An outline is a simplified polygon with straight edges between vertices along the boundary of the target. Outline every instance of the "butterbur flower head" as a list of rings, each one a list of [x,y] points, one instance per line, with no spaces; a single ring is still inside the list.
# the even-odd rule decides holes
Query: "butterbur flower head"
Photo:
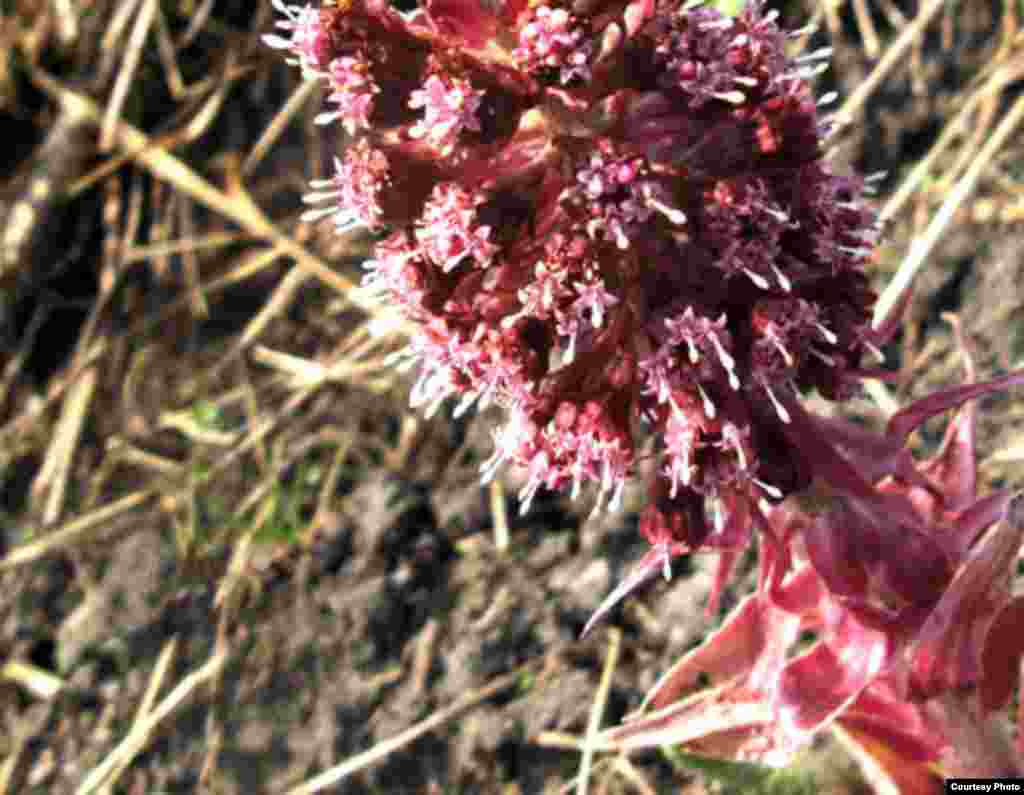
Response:
[[[272,0],[273,7],[285,17],[276,22],[276,27],[290,34],[288,37],[270,34],[264,37],[265,43],[274,48],[290,52],[294,57],[288,61],[299,65],[306,76],[320,76],[324,71],[330,49],[329,35],[321,17],[320,10],[312,5],[298,6],[287,5],[281,0]]]
[[[478,267],[487,267],[497,247],[490,240],[492,230],[490,226],[479,223],[477,209],[485,198],[480,192],[471,193],[457,183],[444,183],[437,186],[426,204],[416,232],[416,236],[425,255],[446,273],[450,272],[467,258]]]
[[[420,330],[408,351],[421,368],[413,400],[434,409],[450,397],[460,413],[476,403],[502,405],[509,419],[483,472],[489,478],[504,461],[522,469],[524,506],[543,488],[595,495],[598,506],[616,508],[642,460],[653,460],[645,527],[661,558],[703,545],[729,550],[745,544],[764,507],[808,483],[813,452],[788,427],[801,394],[811,390],[840,399],[855,391],[863,354],[874,340],[868,324],[873,301],[863,269],[877,232],[861,179],[831,174],[819,145],[828,127],[808,86],[826,54],[791,56],[789,37],[760,0],[754,0],[735,18],[708,7],[665,0],[531,3],[436,0],[405,16],[380,0],[351,0],[315,10],[279,5],[292,38],[271,37],[329,89],[325,123],[339,121],[354,138],[313,200],[327,205],[307,216],[328,215],[342,231],[358,225],[391,232],[368,267],[367,284],[391,296]]]
[[[330,64],[327,78],[330,89],[328,101],[335,105],[335,109],[320,114],[315,121],[319,124],[329,124],[338,119],[349,135],[354,135],[358,130],[369,128],[371,114],[375,97],[380,91],[369,71],[369,65],[364,57],[343,56],[335,59]]]
[[[364,141],[352,148],[344,160],[336,158],[334,162],[335,173],[331,178],[311,183],[317,191],[304,197],[307,203],[323,203],[321,207],[307,212],[303,220],[316,220],[321,217],[332,217],[339,234],[359,226],[377,228],[380,224],[383,211],[380,200],[390,178],[388,159],[384,153]]]
[[[422,138],[435,145],[442,154],[450,153],[463,130],[480,131],[480,122],[478,116],[481,100],[481,92],[477,90],[465,79],[431,74],[422,88],[412,92],[408,106],[414,109],[423,108],[424,117],[408,129],[408,135],[414,138]]]
[[[532,17],[519,29],[519,46],[512,52],[520,67],[536,75],[557,74],[559,84],[567,84],[576,79],[584,81],[591,77],[590,63],[594,50],[593,40],[588,37],[575,16],[564,8],[552,8],[546,5],[540,5],[533,10]]]

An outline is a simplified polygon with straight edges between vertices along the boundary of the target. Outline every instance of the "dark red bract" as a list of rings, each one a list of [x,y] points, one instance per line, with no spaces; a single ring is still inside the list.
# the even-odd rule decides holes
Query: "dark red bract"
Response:
[[[1000,713],[1017,687],[1024,644],[1018,622],[1024,614],[1024,597],[1012,595],[1010,581],[1024,537],[1024,497],[1001,491],[979,497],[976,486],[975,409],[967,400],[1024,380],[1022,372],[981,384],[973,383],[974,369],[965,351],[967,384],[938,392],[896,413],[885,436],[843,420],[815,418],[793,403],[792,431],[821,442],[814,469],[833,494],[828,508],[815,515],[783,504],[766,510],[772,541],[762,553],[762,587],[727,616],[721,628],[667,672],[647,699],[654,712],[607,734],[612,747],[635,747],[698,739],[704,750],[782,764],[817,731],[833,727],[909,795],[934,792],[939,785],[929,767],[939,762],[948,776],[1022,775],[1024,758],[1013,751]],[[936,455],[918,464],[903,444],[908,433],[925,420],[954,406],[960,406]],[[817,642],[797,656],[792,651],[801,633],[815,632]],[[707,723],[707,713],[725,704],[732,710],[717,723]],[[648,523],[653,544],[672,531]],[[711,680],[714,689],[698,690],[698,673]],[[795,561],[777,551],[797,548]]]

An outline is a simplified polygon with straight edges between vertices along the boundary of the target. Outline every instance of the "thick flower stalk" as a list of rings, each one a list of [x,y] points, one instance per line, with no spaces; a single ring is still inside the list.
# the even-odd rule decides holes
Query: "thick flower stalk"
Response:
[[[799,395],[810,390],[841,400],[855,391],[864,353],[873,349],[869,318],[874,297],[862,270],[878,231],[860,179],[831,174],[819,145],[828,126],[807,83],[828,53],[790,57],[788,36],[758,0],[733,19],[698,4],[661,0],[554,0],[550,2],[435,0],[405,16],[381,0],[344,0],[317,8],[288,6],[276,0],[282,33],[266,39],[328,88],[328,108],[317,121],[340,124],[354,139],[309,200],[322,205],[307,217],[331,216],[340,231],[359,226],[385,232],[365,282],[399,304],[419,330],[408,351],[421,368],[412,402],[433,408],[452,397],[460,413],[476,402],[501,404],[508,413],[483,476],[509,461],[527,474],[520,497],[525,510],[540,489],[596,492],[597,507],[618,507],[627,481],[649,460],[651,499],[642,530],[654,546],[659,570],[679,551],[706,546],[741,548],[753,524],[768,528],[763,509],[809,482],[812,453],[785,431]]]

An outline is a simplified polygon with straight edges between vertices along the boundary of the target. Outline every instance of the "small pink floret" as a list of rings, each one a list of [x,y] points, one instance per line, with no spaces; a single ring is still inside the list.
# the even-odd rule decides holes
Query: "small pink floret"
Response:
[[[534,19],[523,27],[519,36],[519,45],[513,52],[514,57],[528,70],[535,71],[547,68],[559,69],[559,81],[564,85],[576,78],[586,80],[591,77],[589,62],[593,48],[590,42],[584,41],[583,31],[565,9],[552,9],[547,6],[541,6],[535,12]]]
[[[425,208],[415,234],[426,256],[446,272],[450,272],[468,257],[477,265],[482,267],[488,265],[498,249],[490,240],[492,230],[489,225],[480,225],[477,221],[477,207],[485,201],[483,194],[468,191],[454,183],[445,183],[436,187]]]
[[[270,33],[262,38],[265,44],[275,49],[290,51],[295,57],[294,63],[300,66],[305,77],[315,77],[323,75],[321,63],[323,54],[326,48],[326,36],[321,23],[319,10],[311,5],[302,6],[285,4],[282,0],[272,0],[272,6],[286,18],[275,22],[275,27],[285,31],[290,31],[290,38]]]
[[[380,91],[369,71],[369,65],[365,58],[345,56],[332,61],[327,78],[331,91],[327,99],[336,105],[335,109],[318,115],[315,121],[319,124],[327,124],[339,118],[348,135],[355,135],[359,130],[371,128],[369,119],[373,109],[374,98]]]
[[[410,128],[409,135],[414,138],[426,140],[446,155],[452,151],[459,136],[465,130],[480,131],[480,122],[477,116],[484,92],[475,90],[468,81],[460,78],[443,78],[432,74],[424,84],[423,88],[412,92],[408,106],[413,109],[424,108],[425,117]]]

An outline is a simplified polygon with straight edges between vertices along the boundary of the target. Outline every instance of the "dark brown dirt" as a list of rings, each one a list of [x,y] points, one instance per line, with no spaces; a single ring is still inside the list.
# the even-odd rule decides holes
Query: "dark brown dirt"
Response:
[[[394,736],[512,671],[515,683],[329,791],[336,793],[555,793],[576,776],[580,754],[554,746],[549,732],[583,735],[608,647],[607,628],[579,640],[587,617],[645,549],[636,529],[640,493],[630,494],[626,512],[586,523],[589,506],[542,496],[525,518],[509,495],[511,546],[496,550],[491,494],[477,483],[478,464],[490,453],[490,417],[409,421],[407,383],[326,385],[298,408],[285,408],[292,393],[244,353],[224,357],[287,271],[278,265],[212,299],[208,320],[180,309],[139,328],[188,291],[180,261],[166,273],[139,265],[122,273],[100,325],[110,346],[73,468],[65,519],[145,487],[160,493],[154,504],[108,522],[89,544],[68,546],[27,565],[0,571],[0,662],[23,661],[63,679],[61,692],[47,700],[0,676],[0,792],[71,794],[128,734],[163,652],[175,644],[158,701],[208,660],[220,641],[229,654],[222,675],[196,690],[159,726],[111,791],[126,794],[198,793],[277,794]],[[28,241],[18,255],[31,266],[0,271],[8,315],[2,364],[9,365],[41,306],[51,310],[25,367],[1,407],[6,448],[0,468],[0,557],[31,538],[43,501],[31,492],[56,425],[57,402],[32,421],[19,421],[67,376],[70,353],[104,278],[102,248],[114,230],[128,227],[132,191],[145,189],[145,229],[159,218],[151,176],[125,165],[52,219],[60,233]],[[958,311],[976,348],[983,376],[1019,365],[1024,348],[1020,286],[1024,271],[1019,144],[1015,144],[932,256],[891,361],[909,374],[894,393],[901,400],[958,377],[955,345],[940,313]],[[889,191],[934,141],[993,52],[1001,4],[976,2],[927,38],[912,67],[897,69],[869,105],[865,120],[842,139],[840,157],[866,172],[887,169]],[[658,675],[714,624],[704,611],[713,560],[698,557],[615,612],[609,623],[624,634],[603,723],[610,726],[637,706]],[[246,153],[295,85],[293,77],[250,51],[258,72],[231,92],[208,138],[177,151],[215,179]],[[259,344],[311,360],[331,360],[357,323],[352,312],[331,305],[337,297],[311,280],[258,336]],[[290,219],[306,176],[303,161],[331,150],[334,142],[291,132],[253,177],[253,194],[275,218]],[[1021,483],[1023,413],[1008,397],[987,402],[981,426],[988,479]],[[236,388],[252,392],[215,415],[214,431],[244,435],[265,418],[277,423],[266,441],[227,463],[231,448],[161,425],[164,414],[217,400]],[[252,39],[250,5],[216,7],[185,62],[189,80],[219,64],[214,49]],[[230,519],[232,511],[275,471],[278,506],[239,573],[230,567],[244,529]],[[2,82],[4,122],[33,131],[40,146],[57,109],[16,70],[11,83]],[[847,7],[836,49],[835,88],[847,95],[872,68]],[[702,780],[655,753],[632,759],[654,792],[705,792]],[[921,199],[893,223],[877,276],[882,284],[936,201]],[[39,57],[68,82],[103,84],[88,66],[94,46],[63,53],[54,45]],[[864,791],[849,766],[826,747],[813,756],[821,792]],[[331,455],[312,443],[330,431],[352,435],[350,455],[323,503]],[[11,196],[41,164],[38,147],[9,153]],[[212,281],[249,252],[240,242],[225,254],[201,259],[201,277]],[[163,95],[132,119],[154,134],[172,124]],[[315,235],[305,242],[346,273],[358,257]],[[162,470],[130,458],[112,460],[116,440],[170,463]],[[639,791],[603,767],[593,778],[592,792]],[[103,160],[87,138],[68,180]],[[204,235],[233,228],[199,209],[194,222]],[[125,195],[118,223],[97,220],[115,192]],[[229,621],[217,594],[231,574],[236,580]],[[741,571],[721,610],[734,604],[751,579]],[[888,42],[896,35],[879,11],[876,22]],[[513,473],[504,482],[510,496],[518,490]],[[866,400],[851,408],[872,418]],[[187,529],[209,535],[181,541]],[[18,20],[38,12],[27,2]],[[915,4],[895,3],[910,16]]]

